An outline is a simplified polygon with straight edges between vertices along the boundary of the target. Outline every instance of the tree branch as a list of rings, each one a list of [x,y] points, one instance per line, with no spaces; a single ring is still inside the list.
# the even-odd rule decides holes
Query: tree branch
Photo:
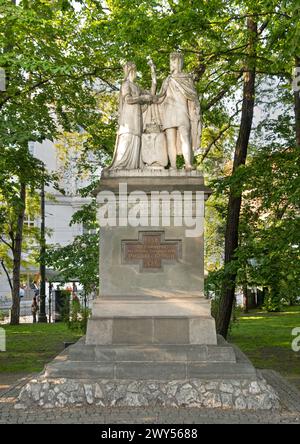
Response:
[[[231,122],[240,112],[241,111],[238,107],[238,104],[242,102],[242,100],[240,100],[236,105],[236,111],[230,118],[228,123],[219,133],[207,147],[201,158],[200,163],[200,164],[203,163],[203,162],[210,152],[211,149],[216,143],[232,126]]]
[[[14,95],[8,95],[5,99],[0,102],[0,110],[2,109],[5,104],[9,101],[21,96],[21,95],[30,93],[53,80],[53,77],[47,79],[41,80],[32,85],[30,88],[22,90],[17,91]],[[80,80],[86,78],[86,77],[97,76],[97,72],[95,69],[94,71],[89,73],[85,73],[80,76],[75,77],[71,75],[67,74],[63,75],[58,75],[54,77],[56,78],[69,78],[75,80]],[[100,77],[99,78],[100,80],[105,83],[112,89],[118,92],[118,88],[110,83],[110,82]]]
[[[3,236],[0,236],[0,240],[13,251],[13,247],[10,243],[5,240]]]
[[[12,242],[11,245],[12,245],[11,248],[14,253],[15,245],[15,240],[14,233],[11,227],[11,230],[9,232],[9,236]]]
[[[7,277],[11,291],[13,290],[13,287],[11,279],[7,269],[4,263],[4,262],[2,258],[0,261],[3,269]]]
[[[207,105],[202,108],[206,111],[208,110],[221,100],[229,91],[230,89],[233,85],[229,85],[231,86],[225,88],[218,93]],[[236,82],[238,82],[242,76],[243,75],[243,71],[240,71],[238,76],[236,78]]]

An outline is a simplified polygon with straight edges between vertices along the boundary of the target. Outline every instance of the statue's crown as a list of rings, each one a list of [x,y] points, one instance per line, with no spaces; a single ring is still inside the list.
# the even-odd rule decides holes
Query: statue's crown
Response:
[[[176,62],[182,71],[184,64],[184,57],[182,53],[178,52],[174,52],[170,54],[170,62]]]
[[[174,52],[170,54],[170,60],[178,60],[182,62],[183,62],[183,60],[184,58],[182,53],[178,52]]]

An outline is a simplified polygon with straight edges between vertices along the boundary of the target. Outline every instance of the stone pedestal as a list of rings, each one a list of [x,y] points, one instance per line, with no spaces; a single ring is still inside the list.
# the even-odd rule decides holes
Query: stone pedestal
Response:
[[[110,214],[110,226],[101,228],[100,255],[100,295],[94,305],[92,318],[89,323],[87,334],[87,344],[92,345],[124,344],[133,345],[159,344],[216,345],[217,341],[214,321],[210,312],[210,304],[203,295],[204,275],[204,264],[203,260],[204,244],[203,236],[204,216],[204,203],[210,192],[204,185],[202,175],[197,172],[188,173],[176,171],[171,174],[168,170],[148,172],[110,172],[103,176],[99,189],[98,199],[100,206],[103,202],[105,192],[113,193],[117,202],[112,202],[108,212],[117,216],[115,224]],[[139,206],[143,209],[140,214],[143,225],[136,227],[128,226],[128,217],[135,206],[134,197],[139,198]],[[185,226],[185,218],[195,219],[199,233],[192,233],[194,237],[187,237],[187,231],[192,231],[192,227]],[[179,212],[182,208],[182,222],[181,227]]]
[[[86,338],[69,348],[46,366],[44,374],[29,383],[21,392],[19,407],[27,407],[33,404],[49,408],[60,406],[95,404],[105,406],[123,405],[130,406],[144,406],[151,405],[251,409],[271,409],[279,406],[278,397],[243,354],[216,335],[215,322],[211,315],[209,301],[204,298],[204,241],[203,237],[204,215],[204,204],[210,193],[204,184],[202,175],[197,172],[186,173],[182,171],[149,170],[109,172],[104,173],[98,190],[99,218],[101,222],[100,261],[100,293],[93,306],[92,316],[88,323]],[[158,192],[164,201],[163,205],[157,205]],[[170,199],[177,203],[170,206]],[[181,214],[184,223],[179,223]]]

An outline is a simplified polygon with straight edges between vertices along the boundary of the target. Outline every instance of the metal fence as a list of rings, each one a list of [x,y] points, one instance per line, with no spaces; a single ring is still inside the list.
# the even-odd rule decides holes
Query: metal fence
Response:
[[[32,299],[28,297],[20,298],[20,323],[31,323],[33,320],[31,309]],[[55,310],[55,291],[53,291],[51,295],[46,297],[46,314],[49,322],[55,322],[55,319],[57,319],[57,314]],[[0,301],[0,310],[1,314],[0,319],[0,323],[8,323],[10,319],[10,313],[12,301],[8,298],[2,298]],[[82,292],[78,292],[78,298],[80,302],[81,307],[91,309],[94,296],[92,295],[86,295]]]

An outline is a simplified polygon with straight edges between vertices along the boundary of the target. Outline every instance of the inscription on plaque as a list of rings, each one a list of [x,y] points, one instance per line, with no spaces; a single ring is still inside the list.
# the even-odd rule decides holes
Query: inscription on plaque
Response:
[[[176,263],[181,257],[181,240],[165,240],[164,236],[164,232],[139,232],[139,241],[122,241],[122,255],[124,264],[128,264],[133,263],[140,264],[141,271],[158,271],[163,269],[163,263]]]

